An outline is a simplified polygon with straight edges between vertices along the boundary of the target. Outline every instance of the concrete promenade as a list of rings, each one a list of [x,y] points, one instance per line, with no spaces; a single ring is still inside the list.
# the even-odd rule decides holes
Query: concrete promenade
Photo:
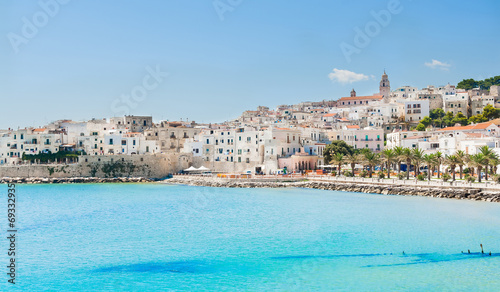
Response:
[[[370,184],[384,186],[427,187],[435,187],[456,188],[461,189],[465,188],[469,189],[492,190],[492,191],[496,190],[500,191],[500,185],[490,180],[489,181],[475,182],[473,183],[462,180],[450,181],[445,182],[441,180],[433,179],[431,180],[419,181],[413,178],[402,180],[395,178],[386,179],[354,177],[320,175],[310,175],[292,174],[290,175],[255,175],[250,178],[240,177],[242,178],[221,178],[214,175],[174,175],[174,178],[195,179],[200,179],[204,180],[208,179],[220,182],[228,182],[232,181],[245,182],[297,182],[302,181],[335,182],[353,184]]]

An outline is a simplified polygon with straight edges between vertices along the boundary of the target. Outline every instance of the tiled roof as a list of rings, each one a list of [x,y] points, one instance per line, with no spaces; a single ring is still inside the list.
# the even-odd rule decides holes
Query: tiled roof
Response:
[[[495,125],[491,122],[484,122],[486,123],[481,123],[473,125],[463,126],[459,126],[449,127],[442,129],[438,130],[441,131],[453,131],[462,130],[460,131],[469,130],[482,130],[487,128],[492,125]]]
[[[500,125],[500,118],[496,118],[498,119],[491,120],[490,122],[498,126]]]
[[[465,133],[466,136],[472,138],[482,138],[484,135],[481,133]]]

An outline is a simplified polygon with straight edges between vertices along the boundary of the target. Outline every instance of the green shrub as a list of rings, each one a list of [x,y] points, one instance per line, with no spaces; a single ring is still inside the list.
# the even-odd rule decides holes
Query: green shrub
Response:
[[[360,177],[363,177],[364,178],[368,176],[368,172],[366,170],[362,170],[360,173]]]
[[[448,173],[444,173],[442,176],[442,180],[445,182],[451,179],[451,175]]]
[[[463,172],[464,174],[468,174],[471,173],[470,167],[469,169],[468,167],[464,169]]]
[[[349,177],[353,176],[351,172],[347,170],[345,171],[344,172],[344,176]]]
[[[338,175],[336,174],[338,173],[334,170],[330,173],[334,176]]]
[[[70,158],[74,159],[78,157],[80,155],[86,155],[86,153],[81,151],[73,151],[75,152],[67,151],[59,151],[55,153],[51,153],[50,151],[46,153],[31,154],[27,154],[23,153],[22,158],[22,160],[27,161],[34,161],[39,160],[39,162],[44,163],[49,163],[52,161],[57,161],[55,160],[61,161],[66,158]]]
[[[385,173],[382,171],[381,170],[378,174],[379,179],[384,179],[385,177]]]
[[[465,178],[465,181],[469,182],[473,182],[475,181],[475,177],[468,174],[466,174],[464,178]]]
[[[422,174],[417,175],[417,180],[422,181],[424,181],[426,177],[425,175],[421,173]]]
[[[403,172],[398,173],[398,178],[399,180],[403,180],[406,179],[407,175],[407,173],[403,171]]]

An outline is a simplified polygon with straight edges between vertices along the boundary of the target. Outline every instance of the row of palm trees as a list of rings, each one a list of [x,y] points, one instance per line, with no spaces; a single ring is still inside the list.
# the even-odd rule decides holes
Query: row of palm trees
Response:
[[[469,167],[472,176],[474,173],[474,169],[477,169],[478,181],[481,182],[481,171],[484,169],[486,181],[488,178],[488,170],[496,173],[497,166],[500,164],[500,157],[488,146],[482,146],[477,154],[470,155],[460,150],[451,155],[444,155],[439,151],[432,154],[425,154],[423,150],[415,148],[396,147],[392,149],[386,149],[379,153],[375,153],[366,149],[357,154],[351,154],[333,153],[331,160],[331,164],[336,166],[339,171],[343,165],[349,165],[351,168],[351,175],[354,176],[355,164],[363,164],[368,170],[369,177],[372,177],[373,170],[376,166],[380,166],[387,171],[387,177],[390,178],[391,168],[401,173],[402,163],[407,166],[406,176],[409,180],[411,165],[415,170],[415,177],[419,176],[421,167],[427,167],[428,180],[431,180],[432,175],[436,169],[438,180],[441,175],[440,170],[442,166],[448,166],[453,180],[456,180],[456,168],[459,168],[460,179],[463,179],[464,167]]]

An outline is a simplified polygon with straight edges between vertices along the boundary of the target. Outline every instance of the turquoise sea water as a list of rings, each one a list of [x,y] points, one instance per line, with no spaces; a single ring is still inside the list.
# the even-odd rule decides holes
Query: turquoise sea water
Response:
[[[177,291],[377,291],[500,291],[500,204],[432,198],[393,196],[301,189],[232,189],[144,184],[74,184],[70,185],[17,185],[18,247],[16,289],[24,291],[107,291],[111,290],[152,291],[164,290]],[[492,256],[462,254],[461,251],[479,252],[481,243]],[[3,269],[0,290],[11,288]],[[8,250],[4,227],[0,249]],[[8,264],[6,252],[2,252],[1,267]],[[6,199],[7,185],[1,185],[2,196]],[[5,202],[3,215],[6,223],[7,206]]]

